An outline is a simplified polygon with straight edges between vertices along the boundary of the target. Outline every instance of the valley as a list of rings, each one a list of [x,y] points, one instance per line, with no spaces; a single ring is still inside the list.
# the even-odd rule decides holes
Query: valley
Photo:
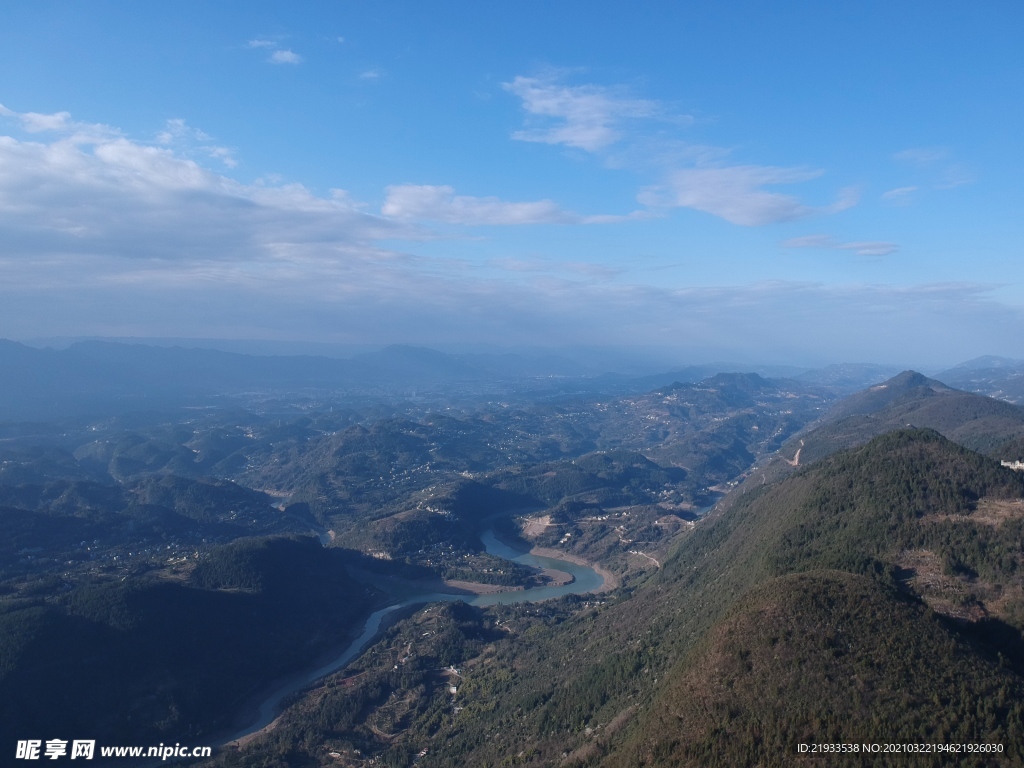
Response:
[[[999,741],[1017,751],[1024,683],[1024,560],[1024,476],[1003,466],[1024,439],[1024,410],[907,371],[853,394],[824,384],[727,372],[635,393],[577,394],[446,404],[388,401],[366,407],[277,396],[224,406],[176,407],[94,419],[2,424],[0,614],[4,730],[23,733],[45,719],[51,729],[86,729],[107,741],[207,740],[220,745],[209,766],[516,765],[735,765],[751,759],[786,766],[797,740],[923,738]],[[897,693],[894,679],[921,680],[921,694]],[[835,677],[860,680],[853,699]],[[75,702],[85,698],[103,705],[82,710]],[[981,716],[978,701],[1001,702]],[[771,707],[753,706],[770,692]],[[805,709],[817,695],[819,715]]]

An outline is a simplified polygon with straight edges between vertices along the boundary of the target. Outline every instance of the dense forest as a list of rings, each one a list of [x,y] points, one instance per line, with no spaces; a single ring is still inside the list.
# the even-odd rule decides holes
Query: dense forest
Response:
[[[208,737],[227,725],[241,703],[273,679],[301,667],[316,652],[341,645],[374,602],[374,594],[348,577],[343,551],[322,548],[314,538],[242,539],[207,553],[187,576],[180,578],[142,577],[87,585],[65,592],[59,600],[27,599],[4,606],[0,618],[0,721],[5,739],[24,738],[46,723],[47,733],[87,733],[110,744]]]

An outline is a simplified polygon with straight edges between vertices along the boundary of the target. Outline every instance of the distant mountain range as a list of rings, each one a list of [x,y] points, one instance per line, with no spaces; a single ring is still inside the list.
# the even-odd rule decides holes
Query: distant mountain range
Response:
[[[935,375],[941,380],[958,388],[1024,405],[1024,361],[994,356],[983,356],[966,362]]]
[[[0,420],[22,421],[122,413],[128,410],[207,404],[211,398],[245,395],[267,397],[302,394],[316,398],[402,398],[458,394],[461,398],[510,394],[641,393],[676,383],[696,383],[723,372],[750,372],[776,379],[790,378],[804,385],[824,387],[837,394],[846,394],[883,381],[898,371],[892,367],[869,364],[840,364],[812,370],[790,366],[762,366],[723,362],[689,366],[644,376],[601,370],[596,362],[543,352],[516,354],[478,353],[453,354],[422,347],[397,345],[344,358],[316,355],[257,355],[212,349],[92,340],[75,342],[62,349],[39,348],[0,339]],[[1024,362],[995,358],[980,358],[941,374],[945,383],[1014,401],[1024,398]]]
[[[424,348],[396,346],[346,359],[317,356],[258,356],[204,349],[123,344],[97,341],[78,342],[62,350],[38,349],[9,341],[0,341],[0,419],[29,420],[192,404],[222,395],[339,392],[351,395],[412,395],[421,389],[463,383],[484,383],[511,377],[513,362],[499,359],[463,358]],[[524,363],[522,377],[530,377],[529,367]]]

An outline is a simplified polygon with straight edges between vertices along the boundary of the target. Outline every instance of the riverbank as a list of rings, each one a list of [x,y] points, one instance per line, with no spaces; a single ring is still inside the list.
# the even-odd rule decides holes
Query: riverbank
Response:
[[[259,707],[245,707],[250,724],[219,741],[218,746],[241,747],[274,728],[289,697],[317,683],[350,663],[389,626],[402,617],[406,609],[432,602],[447,602],[461,599],[474,606],[543,601],[565,595],[608,591],[618,585],[617,577],[605,569],[589,564],[582,558],[553,549],[536,548],[530,553],[511,550],[497,540],[491,530],[480,536],[488,553],[539,569],[552,580],[548,586],[525,589],[471,582],[445,581],[437,579],[416,581],[351,569],[352,577],[364,584],[369,584],[383,591],[393,603],[377,610],[367,618],[361,632],[340,654],[328,659],[321,657],[318,664],[277,683],[277,691],[263,700]]]
[[[535,546],[530,549],[529,553],[535,556],[567,561],[577,565],[590,568],[603,578],[603,583],[600,587],[591,591],[601,593],[609,591],[618,587],[620,582],[617,575],[599,565],[579,556],[556,549],[547,547],[539,547]]]
[[[525,591],[522,585],[505,585],[459,580],[434,578],[426,579],[409,579],[398,576],[372,573],[363,569],[351,568],[350,572],[354,579],[364,584],[369,584],[389,595],[392,602],[410,599],[420,595],[433,593],[467,597]],[[555,583],[570,583],[573,577],[569,576],[567,581]]]

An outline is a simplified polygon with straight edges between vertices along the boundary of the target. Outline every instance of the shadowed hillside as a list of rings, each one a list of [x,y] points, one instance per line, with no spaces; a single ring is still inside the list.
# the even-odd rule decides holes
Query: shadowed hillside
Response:
[[[311,538],[242,539],[210,552],[191,572],[125,580],[100,580],[65,593],[58,601],[24,598],[6,603],[0,613],[0,721],[4,738],[11,740],[34,732],[40,722],[57,734],[83,734],[112,743],[207,736],[215,729],[225,727],[242,702],[274,678],[306,665],[321,651],[340,644],[369,610],[372,592],[348,578],[343,551],[323,548]]]

